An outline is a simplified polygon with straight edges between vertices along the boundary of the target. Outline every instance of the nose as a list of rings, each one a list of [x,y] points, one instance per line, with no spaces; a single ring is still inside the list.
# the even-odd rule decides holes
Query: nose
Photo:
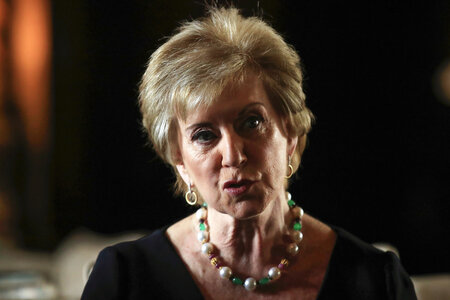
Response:
[[[244,164],[247,160],[244,149],[244,139],[232,130],[228,130],[222,134],[221,148],[222,156],[222,167],[239,167]]]

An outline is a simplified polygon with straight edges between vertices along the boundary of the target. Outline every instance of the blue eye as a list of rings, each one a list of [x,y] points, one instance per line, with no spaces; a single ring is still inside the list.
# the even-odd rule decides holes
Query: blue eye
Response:
[[[201,143],[206,143],[214,139],[216,136],[214,133],[208,130],[200,130],[193,135],[192,138],[193,141],[197,141]]]

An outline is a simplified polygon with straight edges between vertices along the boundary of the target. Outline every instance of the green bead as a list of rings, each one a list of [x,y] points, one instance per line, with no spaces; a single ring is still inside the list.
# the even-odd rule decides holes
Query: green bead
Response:
[[[296,222],[293,227],[294,230],[299,231],[301,230],[302,226],[300,223]]]
[[[199,227],[201,231],[205,231],[206,229],[206,227],[204,223],[200,223]]]
[[[206,208],[207,207],[207,203],[205,202],[203,202],[202,206]]]
[[[289,207],[292,207],[296,205],[296,204],[293,200],[289,200],[288,203]]]
[[[243,282],[240,278],[236,277],[232,277],[231,281],[232,281],[233,284],[238,285],[243,285]]]
[[[265,277],[261,279],[258,281],[259,286],[260,285],[264,285],[267,284],[270,280],[269,278]]]

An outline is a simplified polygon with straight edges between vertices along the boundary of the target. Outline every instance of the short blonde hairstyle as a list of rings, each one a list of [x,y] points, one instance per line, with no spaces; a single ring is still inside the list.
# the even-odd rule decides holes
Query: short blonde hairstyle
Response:
[[[305,95],[302,88],[302,74],[299,57],[293,48],[271,27],[261,19],[256,17],[244,18],[236,8],[214,8],[209,8],[207,17],[184,23],[172,37],[155,51],[151,56],[141,82],[139,95],[140,107],[143,117],[143,125],[156,152],[164,161],[172,166],[177,177],[176,190],[180,193],[187,188],[176,169],[177,133],[177,117],[185,119],[188,113],[199,106],[209,106],[221,95],[225,88],[242,83],[250,73],[255,73],[261,78],[272,104],[279,114],[288,120],[289,135],[299,137],[299,141],[292,159],[292,164],[296,172],[299,165],[307,134],[311,127],[313,116],[305,104]]]

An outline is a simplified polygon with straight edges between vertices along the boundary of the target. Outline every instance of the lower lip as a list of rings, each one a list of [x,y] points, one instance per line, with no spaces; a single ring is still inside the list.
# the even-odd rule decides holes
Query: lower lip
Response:
[[[239,196],[245,193],[250,187],[253,183],[248,183],[243,185],[242,185],[238,187],[231,187],[225,188],[225,191],[233,196]]]

